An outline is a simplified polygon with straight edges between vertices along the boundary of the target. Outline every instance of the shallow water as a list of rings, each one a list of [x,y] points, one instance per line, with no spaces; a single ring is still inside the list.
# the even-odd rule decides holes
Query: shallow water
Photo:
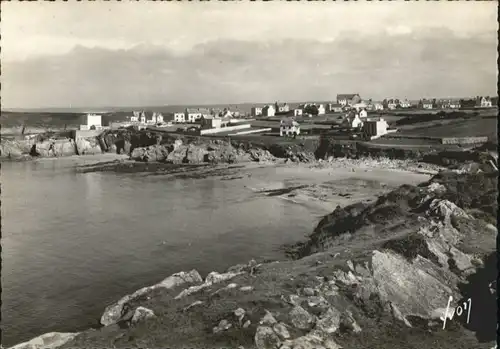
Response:
[[[278,249],[284,244],[299,240],[311,231],[318,220],[317,214],[306,207],[295,205],[274,197],[258,197],[238,180],[222,181],[217,179],[165,181],[162,177],[103,173],[78,174],[73,172],[71,163],[55,160],[46,162],[10,163],[2,164],[2,316],[3,345],[9,346],[49,331],[72,331],[84,329],[96,323],[106,305],[141,287],[156,283],[174,272],[196,268],[203,276],[213,270],[221,271],[231,265],[253,259],[281,259],[284,254]]]

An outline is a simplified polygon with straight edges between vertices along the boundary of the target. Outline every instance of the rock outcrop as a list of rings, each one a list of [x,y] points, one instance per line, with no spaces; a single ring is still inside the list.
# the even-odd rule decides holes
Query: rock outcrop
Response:
[[[90,138],[78,138],[75,142],[77,155],[86,155],[101,154],[103,151],[100,144],[98,139],[93,137],[88,137]]]
[[[126,304],[139,297],[150,292],[155,289],[160,288],[172,289],[172,288],[187,284],[195,284],[200,283],[203,281],[196,269],[189,272],[182,272],[176,273],[168,277],[159,283],[152,286],[142,288],[130,295],[125,296],[115,303],[106,308],[101,318],[100,323],[105,326],[113,324],[119,321],[125,313],[127,309]]]
[[[67,342],[73,339],[79,333],[72,333],[50,332],[52,333],[47,333],[35,338],[31,339],[30,341],[18,344],[9,349],[55,349],[63,345]]]

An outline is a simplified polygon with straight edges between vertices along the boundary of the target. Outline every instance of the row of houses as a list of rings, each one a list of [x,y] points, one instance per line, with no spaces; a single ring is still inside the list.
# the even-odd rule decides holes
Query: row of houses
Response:
[[[281,105],[277,102],[273,105],[257,106],[251,108],[251,116],[256,117],[262,116],[265,117],[271,117],[281,115],[301,116],[305,114],[309,114],[322,115],[326,114],[327,110],[325,104],[307,103],[301,104],[296,108],[291,108],[286,102]]]
[[[145,111],[134,111],[132,116],[130,118],[130,122],[136,122],[144,124],[155,124],[162,123],[164,122],[164,118],[162,114],[160,113],[153,112],[151,116],[151,119],[148,119]]]
[[[480,96],[470,99],[431,99],[433,100],[426,99],[420,100],[417,105],[418,108],[429,109],[449,109],[472,108],[490,108],[498,104],[498,99],[495,97],[491,98],[488,96]]]
[[[237,111],[232,111],[227,108],[222,109],[194,108],[186,108],[184,112],[180,112],[174,113],[173,118],[175,123],[194,123],[199,121],[204,117],[213,116],[211,117],[221,118],[232,117],[236,118],[240,117],[241,112]]]

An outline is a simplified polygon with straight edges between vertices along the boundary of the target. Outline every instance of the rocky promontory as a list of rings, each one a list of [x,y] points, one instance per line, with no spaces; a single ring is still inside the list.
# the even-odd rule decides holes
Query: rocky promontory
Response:
[[[65,344],[50,347],[71,348],[105,347],[110,348],[223,347],[268,349],[317,348],[492,348],[496,339],[496,250],[497,173],[471,173],[442,172],[419,186],[404,185],[382,196],[374,204],[361,203],[339,208],[323,218],[307,240],[288,249],[291,258],[287,260],[236,265],[221,273],[213,272],[203,278],[194,270],[171,275],[156,285],[144,288],[107,306],[100,319],[101,327],[67,337]],[[465,304],[471,304],[470,312],[464,311]],[[32,345],[18,348],[37,348]]]

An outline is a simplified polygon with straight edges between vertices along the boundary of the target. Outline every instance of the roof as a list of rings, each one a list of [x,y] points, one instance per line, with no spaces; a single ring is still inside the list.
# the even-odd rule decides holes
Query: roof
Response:
[[[286,118],[281,120],[281,124],[283,124],[289,126],[300,126],[298,122],[297,123],[294,119],[288,118]]]
[[[186,108],[186,112],[189,113],[196,113],[209,114],[209,110],[205,108]]]
[[[358,96],[360,95],[356,93],[354,94],[338,94],[337,96],[337,100],[347,99],[348,100],[352,99],[356,96]]]
[[[332,103],[331,102],[330,107],[337,107],[341,108],[343,106],[341,104],[337,103]]]

